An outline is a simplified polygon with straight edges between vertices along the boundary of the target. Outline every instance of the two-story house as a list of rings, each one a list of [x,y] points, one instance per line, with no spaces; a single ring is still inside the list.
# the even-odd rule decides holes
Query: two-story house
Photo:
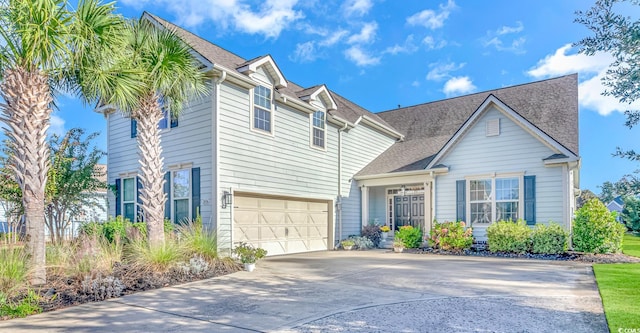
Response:
[[[475,236],[482,240],[486,226],[500,219],[525,219],[528,224],[557,222],[569,229],[579,178],[577,76],[572,75],[373,114],[322,84],[311,87],[301,87],[288,80],[269,54],[247,60],[158,17],[145,12],[144,17],[163,28],[172,29],[192,47],[203,67],[211,76],[208,95],[190,102],[178,118],[168,116],[160,123],[168,200],[165,207],[165,217],[175,222],[200,214],[205,224],[218,232],[220,249],[229,249],[235,242],[246,241],[277,254],[331,249],[342,238],[359,233],[363,225],[374,222],[395,228],[409,224],[428,230],[434,219],[441,221],[464,220],[473,227]],[[136,176],[138,167],[135,122],[117,112],[104,110],[108,125],[108,182],[117,186],[116,194],[110,198],[110,215],[122,215],[132,220],[139,219]]]

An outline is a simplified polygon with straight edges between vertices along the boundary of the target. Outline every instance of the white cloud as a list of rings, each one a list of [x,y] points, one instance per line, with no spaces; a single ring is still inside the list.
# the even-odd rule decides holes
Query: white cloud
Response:
[[[423,44],[427,46],[428,49],[432,50],[436,49],[440,49],[446,46],[448,41],[444,40],[440,40],[439,42],[434,41],[436,40],[431,36],[426,36],[422,41]]]
[[[341,40],[348,34],[348,30],[346,30],[341,29],[329,35],[323,40],[319,42],[320,47],[321,46],[330,46],[334,45]]]
[[[410,25],[419,26],[423,26],[432,30],[440,28],[444,25],[444,21],[448,18],[452,10],[456,8],[456,6],[453,0],[448,0],[447,5],[441,4],[439,6],[440,11],[437,14],[435,10],[428,9],[424,10],[413,15],[407,18],[406,22]]]
[[[568,44],[561,47],[552,54],[548,55],[537,63],[538,64],[526,73],[536,78],[544,78],[575,73],[577,72],[584,79],[579,84],[578,88],[579,96],[579,102],[582,107],[594,110],[602,115],[607,115],[615,111],[622,112],[631,108],[640,108],[640,102],[629,104],[620,102],[614,97],[601,95],[607,89],[602,83],[602,79],[606,76],[606,72],[614,59],[610,54],[604,53],[597,53],[591,57],[580,53],[569,53],[573,48]]]
[[[521,21],[517,21],[515,26],[503,26],[494,31],[488,31],[485,37],[484,36],[481,40],[485,48],[486,47],[494,46],[497,51],[511,52],[515,54],[522,54],[526,53],[524,46],[526,39],[525,37],[512,37],[513,39],[509,40],[507,35],[520,33],[524,30],[524,26]]]
[[[467,75],[462,77],[454,77],[448,80],[445,84],[443,88],[443,92],[449,97],[469,93],[475,91],[476,87],[469,78]]]
[[[65,124],[65,120],[58,116],[54,114],[52,114],[50,118],[50,126],[48,130],[48,134],[51,135],[55,134],[61,136],[65,135],[66,131],[64,126]]]
[[[465,63],[456,64],[454,61],[449,63],[433,63],[428,66],[432,69],[427,73],[426,79],[433,81],[439,81],[449,77],[451,77],[450,72],[459,70],[465,66]]]
[[[296,48],[292,56],[288,57],[293,61],[304,62],[312,62],[318,57],[318,53],[316,49],[314,41],[307,41],[309,42],[300,43],[296,44]]]
[[[287,29],[292,23],[304,17],[301,11],[293,10],[299,0],[267,0],[255,9],[245,0],[154,0],[153,6],[161,6],[176,16],[176,24],[187,27],[195,27],[206,21],[210,21],[223,29],[232,28],[243,33],[263,35],[268,38],[277,38],[283,30]],[[149,0],[123,0],[122,3],[138,8],[151,1]]]
[[[409,35],[406,39],[404,43],[402,45],[396,44],[393,46],[389,47],[383,51],[383,54],[389,53],[390,54],[395,55],[399,53],[405,53],[409,54],[415,52],[418,48],[413,42],[414,38],[413,35]]]
[[[358,46],[353,46],[345,51],[345,56],[354,63],[358,66],[362,67],[367,66],[376,65],[380,63],[380,57],[376,57],[368,54]]]
[[[411,86],[415,87],[419,87],[420,86],[420,82],[418,80],[414,80],[411,84]]]
[[[350,44],[364,43],[368,43],[374,40],[376,35],[376,31],[379,25],[374,21],[374,22],[365,23],[362,28],[360,32],[349,37],[347,42]]]
[[[373,4],[371,0],[348,0],[343,6],[346,16],[363,16],[367,14],[371,8],[372,8]]]
[[[498,29],[496,32],[497,35],[503,35],[513,33],[518,33],[524,30],[524,26],[521,21],[516,21],[516,26],[512,27],[508,26],[504,26]]]

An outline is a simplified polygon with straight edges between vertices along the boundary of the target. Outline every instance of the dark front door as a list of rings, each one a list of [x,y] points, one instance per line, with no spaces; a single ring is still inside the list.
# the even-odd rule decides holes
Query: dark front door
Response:
[[[408,225],[418,228],[422,228],[424,224],[424,212],[425,208],[424,203],[424,195],[417,195],[395,196],[394,199],[395,205],[394,209],[395,213],[394,219],[395,225],[395,229],[398,230],[401,226]]]

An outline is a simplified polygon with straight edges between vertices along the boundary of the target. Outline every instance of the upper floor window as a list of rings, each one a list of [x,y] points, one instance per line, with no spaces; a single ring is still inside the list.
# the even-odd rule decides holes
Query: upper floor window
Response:
[[[325,121],[325,113],[322,111],[315,111],[312,116],[313,117],[312,122],[312,143],[314,147],[325,148],[326,135],[325,126],[326,126]]]
[[[179,120],[177,115],[170,113],[168,109],[163,106],[163,99],[160,99],[159,101],[161,105],[163,113],[163,118],[159,121],[158,126],[159,129],[163,129],[172,128],[178,127],[179,124]],[[137,121],[132,118],[131,121],[131,138],[137,137]]]
[[[253,128],[262,130],[268,132],[272,132],[272,89],[262,86],[258,86],[254,88],[254,98],[253,121]]]

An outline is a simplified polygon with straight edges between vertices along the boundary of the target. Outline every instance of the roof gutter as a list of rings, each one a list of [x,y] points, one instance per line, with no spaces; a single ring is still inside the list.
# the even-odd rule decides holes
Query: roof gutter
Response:
[[[389,127],[380,123],[366,115],[363,115],[358,118],[358,120],[353,124],[356,125],[362,122],[386,134],[396,138],[401,141],[404,141],[404,135]]]
[[[450,167],[439,167],[436,168],[416,170],[397,172],[393,172],[380,174],[355,176],[353,178],[356,180],[363,180],[385,178],[389,178],[405,176],[424,175],[428,175],[432,176],[436,174],[441,174],[448,173]]]

